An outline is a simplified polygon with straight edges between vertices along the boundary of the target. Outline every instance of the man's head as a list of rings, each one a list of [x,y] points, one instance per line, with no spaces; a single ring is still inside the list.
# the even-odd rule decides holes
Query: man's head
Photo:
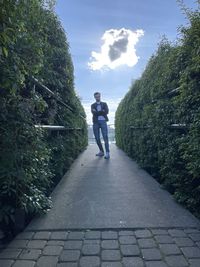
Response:
[[[101,94],[99,92],[95,92],[94,95],[95,100],[98,102],[100,102],[101,98]]]

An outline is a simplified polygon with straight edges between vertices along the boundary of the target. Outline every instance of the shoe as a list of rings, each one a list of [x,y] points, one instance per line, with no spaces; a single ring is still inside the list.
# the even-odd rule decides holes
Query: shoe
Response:
[[[96,156],[100,156],[100,157],[104,156],[104,152],[100,151],[100,152],[96,154]]]
[[[109,152],[106,152],[106,154],[104,158],[107,159],[111,158],[110,157],[110,156]]]

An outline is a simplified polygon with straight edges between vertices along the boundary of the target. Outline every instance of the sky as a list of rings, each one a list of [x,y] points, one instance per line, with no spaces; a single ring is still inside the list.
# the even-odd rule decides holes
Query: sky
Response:
[[[177,28],[182,25],[186,26],[188,23],[186,16],[181,9],[176,0],[90,0],[57,0],[57,2],[55,10],[59,18],[66,33],[74,66],[75,86],[76,93],[80,98],[86,112],[88,125],[92,123],[92,118],[90,110],[90,106],[94,101],[93,93],[97,91],[101,92],[102,100],[108,103],[109,109],[109,124],[114,124],[114,120],[115,112],[120,101],[126,94],[134,80],[140,77],[153,53],[155,53],[159,43],[164,35],[172,42],[176,41],[178,34]],[[197,0],[183,0],[186,7],[193,9],[197,9]]]

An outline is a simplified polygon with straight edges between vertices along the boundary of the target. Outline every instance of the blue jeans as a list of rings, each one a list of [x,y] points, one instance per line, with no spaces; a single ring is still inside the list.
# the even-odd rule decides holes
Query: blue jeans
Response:
[[[109,152],[109,148],[108,135],[108,130],[106,121],[102,120],[99,120],[99,121],[93,124],[93,130],[96,142],[98,146],[100,151],[104,152],[104,149],[103,149],[100,137],[100,130],[101,128],[101,132],[104,140],[105,146],[106,153],[107,152]]]

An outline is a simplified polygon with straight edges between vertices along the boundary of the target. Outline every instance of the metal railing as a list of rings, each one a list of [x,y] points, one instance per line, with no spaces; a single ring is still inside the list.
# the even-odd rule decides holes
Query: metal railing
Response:
[[[71,138],[72,137],[76,139],[76,138],[84,133],[83,128],[77,127],[71,127],[56,125],[35,125],[35,128],[42,129],[43,129],[48,132],[49,135],[52,136],[57,137],[61,136],[65,136],[67,142],[71,142]],[[69,137],[70,137],[70,138],[66,138]]]
[[[71,113],[75,114],[73,108],[71,107],[63,101],[52,91],[46,86],[44,85],[40,82],[36,78],[32,76],[33,77],[30,77],[33,82],[48,93],[49,94],[54,97],[57,101],[59,103],[69,110]],[[78,113],[77,115],[83,119],[86,120],[86,118],[80,114]]]
[[[169,129],[186,130],[188,129],[188,126],[186,124],[182,123],[175,123],[168,126]],[[132,126],[134,125],[130,126],[130,129],[135,130],[143,130],[148,129],[154,127],[149,125],[141,126]],[[178,87],[172,90],[170,90],[167,92],[167,96],[173,97],[173,96],[177,95],[180,91],[180,87]],[[163,98],[159,98],[161,99],[156,99],[151,101],[152,104],[156,103],[158,101]]]
[[[180,87],[178,87],[168,92],[167,95],[171,97],[171,96],[175,96],[175,95],[179,94],[180,90]]]
[[[176,124],[172,124],[167,127],[170,129],[178,129],[176,130],[180,129],[182,130],[186,129],[184,130],[188,129],[188,126],[185,124],[178,123]],[[136,130],[147,129],[152,128],[154,127],[149,125],[147,126],[130,126],[130,129]]]
[[[177,123],[179,124],[172,124],[168,127],[171,129],[186,129],[189,127],[185,124]]]
[[[157,99],[152,99],[150,103],[153,104],[157,103],[158,101],[162,99],[167,97],[171,97],[175,96],[180,93],[180,87],[178,87],[172,90],[167,90],[169,91],[165,92],[165,95],[162,95],[164,96]]]
[[[35,125],[35,128],[40,128],[49,130],[58,131],[67,131],[65,130],[74,131],[79,131],[83,130],[83,128],[75,127],[76,128],[63,126],[51,125]]]

